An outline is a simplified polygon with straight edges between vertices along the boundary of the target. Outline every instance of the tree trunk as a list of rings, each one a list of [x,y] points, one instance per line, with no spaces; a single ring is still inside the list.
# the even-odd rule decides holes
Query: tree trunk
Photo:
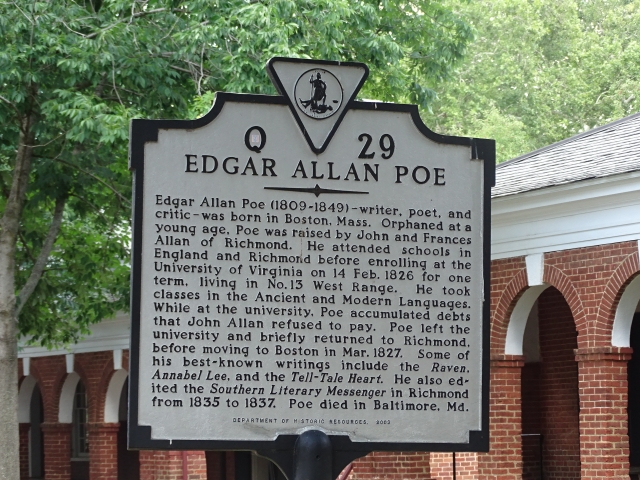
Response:
[[[20,142],[17,151],[11,189],[0,224],[0,449],[2,460],[0,464],[0,480],[19,480],[19,435],[17,411],[18,382],[17,331],[15,280],[15,257],[18,232],[28,184],[31,165],[33,138],[32,129],[34,118],[29,116],[22,120]]]

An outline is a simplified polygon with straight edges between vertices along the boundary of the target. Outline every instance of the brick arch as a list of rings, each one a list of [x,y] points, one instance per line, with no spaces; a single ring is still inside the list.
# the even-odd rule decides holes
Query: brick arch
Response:
[[[594,323],[591,327],[590,337],[593,344],[589,347],[602,346],[608,346],[612,345],[612,336],[615,317],[620,300],[626,288],[640,272],[640,261],[638,251],[628,255],[626,259],[618,266],[609,279],[601,298]]]
[[[66,366],[63,355],[54,357],[44,357],[32,358],[30,368],[30,375],[35,377],[40,387],[44,408],[44,421],[47,423],[58,423],[58,416],[59,400],[64,382],[67,376],[66,370]],[[48,362],[41,366],[40,362]]]
[[[104,418],[104,412],[108,389],[112,378],[116,371],[114,368],[113,357],[111,360],[106,362],[103,366],[98,384],[96,390],[96,403],[95,414],[91,416],[91,421],[96,422],[102,422]]]
[[[586,348],[588,340],[588,329],[587,320],[583,304],[577,290],[568,276],[555,266],[551,265],[545,264],[544,268],[543,281],[557,289],[562,295],[570,308],[578,335],[578,348]]]
[[[76,355],[74,362],[74,370],[80,377],[80,381],[82,381],[86,391],[87,398],[88,422],[95,422],[95,416],[99,403],[99,398],[95,382],[94,380],[93,383],[90,374],[90,369],[86,368],[82,361],[82,358]]]
[[[494,308],[492,313],[491,330],[491,351],[495,354],[503,354],[504,352],[507,332],[509,324],[510,315],[518,300],[528,287],[526,268],[518,271],[504,289]]]
[[[68,378],[72,375],[76,375],[80,378],[78,381],[83,383],[87,393],[88,408],[89,416],[90,416],[93,409],[92,400],[93,395],[92,394],[91,384],[85,370],[82,365],[78,360],[77,356],[74,356],[73,372],[69,374],[66,373],[66,364],[65,367],[65,373],[64,380],[61,382],[57,391],[57,400],[56,405],[58,405],[58,415],[56,418],[60,419],[60,411],[59,407],[61,402],[61,396]]]

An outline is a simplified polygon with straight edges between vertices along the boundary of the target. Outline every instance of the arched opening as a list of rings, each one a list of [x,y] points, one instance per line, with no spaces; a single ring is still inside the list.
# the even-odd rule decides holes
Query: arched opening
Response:
[[[629,456],[630,472],[631,478],[639,478],[640,474],[640,408],[637,407],[640,405],[640,305],[639,303],[634,314],[630,334],[630,345],[633,350],[633,354],[631,359],[628,363],[627,375],[628,375],[628,418]]]
[[[613,347],[632,347],[633,355],[627,366],[628,396],[628,406],[627,410],[629,447],[630,478],[635,479],[640,478],[640,409],[636,407],[640,402],[640,353],[640,305],[640,275],[636,275],[625,288],[617,305],[612,332],[611,342]]]
[[[41,392],[36,383],[31,397],[30,408],[29,450],[29,478],[34,479],[40,479],[44,478],[44,441],[41,426],[44,420],[44,410]]]
[[[140,480],[140,468],[139,451],[127,450],[127,427],[128,405],[128,382],[125,382],[121,390],[118,413],[118,418],[120,426],[117,438],[117,454],[118,476],[119,480]]]
[[[637,310],[640,299],[640,275],[637,275],[626,287],[617,305],[612,332],[612,345],[619,347],[630,347],[631,331],[634,315]]]
[[[88,402],[86,389],[82,381],[78,381],[75,390],[73,398],[72,416],[71,455],[71,480],[89,480],[89,454],[88,431]]]
[[[44,413],[42,397],[39,387],[36,380],[33,376],[26,376],[21,383],[18,396],[18,420],[21,425],[20,432],[20,472],[21,478],[31,478],[36,479],[43,478],[44,474],[44,449],[41,425],[44,420]],[[21,426],[27,426],[26,431]]]
[[[578,367],[574,357],[574,350],[577,346],[577,332],[569,305],[557,289],[550,287],[541,293],[530,312],[524,334],[523,349],[525,364],[522,373],[523,480],[531,480],[543,478],[549,480],[580,479],[580,469]]]

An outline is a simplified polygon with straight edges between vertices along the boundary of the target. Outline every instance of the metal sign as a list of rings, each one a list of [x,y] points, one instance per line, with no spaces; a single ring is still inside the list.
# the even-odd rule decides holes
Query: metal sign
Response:
[[[334,447],[334,470],[372,450],[484,451],[488,449],[488,372],[490,188],[494,180],[494,141],[437,135],[424,126],[415,106],[354,101],[368,73],[366,65],[276,58],[269,61],[268,70],[281,95],[269,96],[219,93],[209,114],[194,121],[133,120],[131,131],[131,168],[135,171],[129,444],[131,448],[174,449],[251,449],[275,459],[286,472],[291,472],[290,451],[299,435],[312,429],[328,435]]]

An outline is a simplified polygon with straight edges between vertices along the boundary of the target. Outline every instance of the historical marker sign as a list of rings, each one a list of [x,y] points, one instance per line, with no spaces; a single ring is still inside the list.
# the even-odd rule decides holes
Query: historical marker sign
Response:
[[[242,448],[264,450],[277,438],[291,438],[310,428],[320,429],[354,450],[483,450],[488,448],[488,348],[489,196],[494,170],[493,141],[436,135],[422,124],[415,106],[354,101],[368,71],[365,65],[274,58],[267,67],[282,97],[219,93],[211,112],[195,121],[133,121],[130,164],[135,173],[135,190],[131,367],[130,445],[135,448]]]

